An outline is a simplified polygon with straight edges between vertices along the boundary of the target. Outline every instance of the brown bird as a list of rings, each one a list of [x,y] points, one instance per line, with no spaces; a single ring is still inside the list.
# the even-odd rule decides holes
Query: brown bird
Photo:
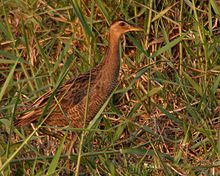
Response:
[[[58,101],[61,100],[59,103],[63,110],[73,126],[73,127],[78,128],[82,127],[84,122],[85,108],[87,99],[87,95],[88,87],[89,86],[88,108],[87,115],[87,123],[93,118],[104,103],[116,86],[118,79],[120,66],[120,62],[119,47],[120,37],[125,33],[131,31],[143,31],[143,29],[135,25],[131,24],[126,21],[122,20],[117,20],[110,26],[109,33],[109,45],[106,52],[104,57],[98,65],[92,69],[82,74],[75,78],[72,78],[63,83],[57,91],[55,95]],[[33,109],[19,116],[14,123],[14,127],[19,127],[27,125],[34,121],[39,121],[41,115],[46,105],[49,98],[54,90],[51,90],[46,93],[36,100],[32,105]],[[45,122],[47,124],[53,126],[64,126],[70,124],[59,106],[57,106]],[[57,100],[53,99],[49,107],[50,110],[57,104]]]

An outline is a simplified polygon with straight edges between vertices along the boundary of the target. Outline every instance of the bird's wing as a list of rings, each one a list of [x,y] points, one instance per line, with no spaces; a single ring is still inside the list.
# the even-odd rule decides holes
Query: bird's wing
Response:
[[[59,102],[60,105],[64,111],[64,112],[70,108],[71,107],[72,108],[82,100],[87,94],[88,84],[91,73],[91,85],[96,76],[97,72],[92,70],[84,73],[76,78],[72,78],[64,82],[60,87],[55,94],[55,96]],[[14,123],[14,126],[17,127],[24,126],[34,121],[39,120],[40,117],[50,97],[55,90],[56,89],[54,89],[47,92],[37,99],[32,105],[32,106],[31,110],[17,117],[17,119]],[[53,99],[50,105],[49,109],[55,106],[57,102]],[[60,111],[59,107],[57,107],[56,111]]]

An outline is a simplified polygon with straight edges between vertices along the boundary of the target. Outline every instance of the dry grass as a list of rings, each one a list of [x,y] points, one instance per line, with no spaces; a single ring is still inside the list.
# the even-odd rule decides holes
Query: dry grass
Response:
[[[5,175],[64,175],[66,166],[66,159],[71,156],[71,174],[94,175],[220,175],[220,144],[219,113],[220,49],[219,19],[220,13],[218,1],[186,1],[181,0],[167,1],[154,1],[147,3],[140,1],[95,1],[80,1],[80,4],[63,1],[48,2],[44,1],[4,1],[0,3],[1,11],[0,34],[0,133],[0,174]],[[122,40],[121,52],[123,50],[119,85],[109,102],[107,107],[101,109],[102,114],[95,117],[92,129],[88,126],[83,142],[79,135],[78,141],[74,146],[75,154],[67,156],[65,153],[69,135],[65,139],[65,134],[75,131],[82,131],[83,129],[54,128],[46,126],[40,128],[54,130],[58,136],[62,132],[61,140],[41,133],[38,127],[29,126],[17,130],[11,125],[18,114],[26,110],[35,99],[50,89],[57,86],[66,72],[65,79],[78,75],[99,63],[108,44],[108,25],[117,18],[121,18],[145,28],[145,34],[137,33],[127,34]],[[78,153],[81,147],[82,152]]]

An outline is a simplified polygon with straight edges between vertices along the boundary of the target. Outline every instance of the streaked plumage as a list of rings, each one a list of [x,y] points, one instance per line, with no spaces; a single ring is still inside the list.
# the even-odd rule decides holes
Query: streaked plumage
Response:
[[[60,87],[55,96],[59,100],[64,94],[64,96],[60,102],[62,108],[70,120],[73,126],[77,128],[83,126],[85,109],[87,93],[89,81],[90,73],[91,75],[90,86],[89,101],[88,105],[87,122],[88,122],[92,119],[101,107],[116,86],[118,78],[120,66],[119,47],[119,42],[121,35],[127,32],[132,31],[143,31],[143,29],[137,26],[131,24],[123,20],[117,20],[110,26],[109,43],[106,53],[104,57],[101,62],[97,66],[90,70],[80,75],[76,78],[72,78],[63,83]],[[53,91],[53,90],[47,92],[35,101],[32,106],[33,110],[29,111],[18,117],[14,123],[15,127],[18,127],[27,125],[34,121],[38,121],[47,103],[47,102]],[[45,122],[49,125],[56,126],[63,126],[69,124],[65,117],[58,106],[56,108],[48,118]],[[50,106],[50,110],[56,103],[54,99]]]

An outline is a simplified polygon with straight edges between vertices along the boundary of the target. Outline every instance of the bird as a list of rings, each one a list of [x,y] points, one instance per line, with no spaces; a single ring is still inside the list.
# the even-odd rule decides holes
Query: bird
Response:
[[[55,96],[59,102],[59,106],[54,106],[58,103],[54,98],[49,106],[49,109],[55,108],[52,112],[48,117],[44,123],[48,125],[55,126],[63,126],[70,125],[69,122],[75,128],[82,128],[84,123],[84,119],[87,101],[88,101],[87,108],[88,108],[86,120],[86,123],[90,122],[99,110],[115,88],[118,82],[119,73],[120,69],[120,57],[119,50],[120,40],[121,36],[127,32],[136,31],[145,31],[142,27],[137,26],[126,21],[121,19],[115,21],[110,25],[109,30],[109,38],[108,40],[109,44],[106,51],[104,56],[99,64],[95,67],[83,73],[77,77],[73,77],[62,83],[62,84],[58,89],[55,94]],[[33,122],[41,120],[41,116],[48,101],[55,89],[54,89],[47,92],[41,96],[32,104],[30,109],[17,117],[13,124],[16,128],[26,126]],[[63,111],[65,112],[66,116],[64,115]],[[46,116],[48,112],[44,115]],[[68,118],[67,120],[66,115]]]

